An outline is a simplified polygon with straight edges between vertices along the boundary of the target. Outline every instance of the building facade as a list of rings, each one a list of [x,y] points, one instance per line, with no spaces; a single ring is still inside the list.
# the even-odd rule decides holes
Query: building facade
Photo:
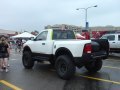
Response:
[[[91,37],[94,38],[99,38],[103,35],[107,33],[118,33],[119,32],[120,34],[120,27],[116,27],[109,25],[107,26],[103,26],[89,27],[89,32]],[[51,29],[64,30],[72,30],[76,33],[81,33],[81,34],[87,30],[83,30],[86,28],[73,25],[61,24],[54,24],[56,25],[51,25],[53,26],[49,25],[45,26],[45,29]]]
[[[0,29],[0,35],[4,35],[9,37],[14,35],[18,34],[18,32],[9,30]]]
[[[77,26],[73,25],[63,24],[56,24],[54,25],[49,25],[45,26],[45,29],[54,29],[67,30],[73,30],[75,32],[82,32],[83,29],[84,31],[84,27]],[[104,31],[113,32],[117,31],[120,32],[120,27],[116,27],[108,25],[109,26],[101,26],[91,27],[90,26],[89,31]]]
[[[61,24],[54,24],[56,25],[51,25],[53,26],[49,25],[45,26],[45,29],[49,29],[62,30],[72,30],[77,33],[81,33],[82,29],[82,27],[77,26],[73,25]]]
[[[116,31],[120,31],[120,27],[108,26],[98,26],[94,27],[90,27],[90,30],[93,31],[112,31],[110,32]]]

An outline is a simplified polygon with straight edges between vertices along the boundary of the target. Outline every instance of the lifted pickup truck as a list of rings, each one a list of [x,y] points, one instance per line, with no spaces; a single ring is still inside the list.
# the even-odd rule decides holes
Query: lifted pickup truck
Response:
[[[80,68],[84,65],[86,69],[91,72],[96,72],[100,70],[102,66],[102,60],[107,58],[109,49],[109,45],[108,40],[87,40],[77,40],[73,31],[69,30],[56,30],[48,29],[43,31],[33,40],[26,42],[23,47],[23,54],[22,58],[23,64],[26,69],[30,69],[34,66],[34,62],[37,61],[43,61],[45,60],[50,61],[51,64],[55,66],[57,74],[63,79],[69,79],[74,75],[76,68],[76,66]]]

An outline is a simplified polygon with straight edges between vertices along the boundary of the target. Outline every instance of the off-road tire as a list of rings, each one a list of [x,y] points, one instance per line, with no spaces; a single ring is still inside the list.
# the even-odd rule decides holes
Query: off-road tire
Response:
[[[102,67],[102,60],[100,59],[98,59],[92,62],[87,63],[85,66],[85,68],[90,72],[94,72],[92,73],[99,71]]]
[[[34,65],[34,61],[32,60],[31,53],[30,51],[25,51],[23,54],[22,60],[23,64],[23,66],[27,69],[31,69]]]
[[[66,55],[62,55],[58,57],[55,63],[55,65],[56,71],[59,77],[65,80],[67,80],[71,78],[71,76],[72,78],[74,74],[76,69],[74,64],[70,57]]]

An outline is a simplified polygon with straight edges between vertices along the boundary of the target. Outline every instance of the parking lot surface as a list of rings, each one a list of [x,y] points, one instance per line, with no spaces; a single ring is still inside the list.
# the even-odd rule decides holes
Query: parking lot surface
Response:
[[[76,68],[76,73],[74,77],[70,80],[63,80],[58,77],[55,71],[54,67],[53,67],[48,63],[50,62],[36,63],[34,67],[34,68],[29,70],[25,69],[24,68],[22,64],[22,57],[21,53],[12,51],[10,59],[10,65],[9,69],[10,71],[6,73],[7,72],[0,72],[0,90],[120,90],[120,77],[119,79],[120,73],[120,57],[113,55],[114,56],[110,55],[110,56],[108,59],[103,61],[103,66],[101,70],[95,74],[89,73],[87,71],[84,67],[80,69]]]

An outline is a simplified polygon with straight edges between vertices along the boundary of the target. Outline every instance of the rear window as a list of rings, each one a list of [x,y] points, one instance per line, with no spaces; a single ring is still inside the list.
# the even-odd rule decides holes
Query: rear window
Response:
[[[53,40],[66,39],[75,39],[75,36],[73,31],[67,30],[53,30]]]

